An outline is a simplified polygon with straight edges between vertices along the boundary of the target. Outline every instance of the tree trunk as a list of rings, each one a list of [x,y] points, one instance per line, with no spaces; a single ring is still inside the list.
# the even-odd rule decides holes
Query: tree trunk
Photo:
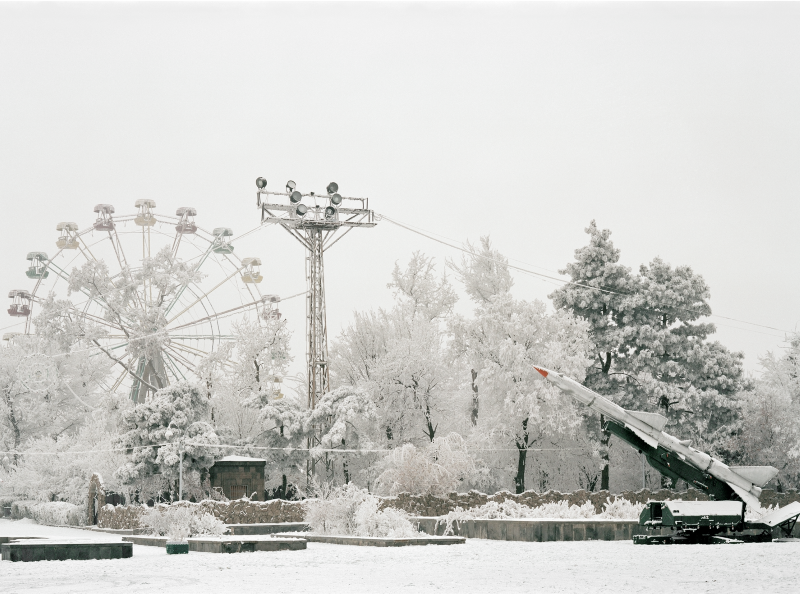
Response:
[[[600,457],[603,462],[601,474],[601,481],[600,490],[609,490],[609,447],[611,434],[604,430],[605,421],[604,415],[600,415],[601,437],[600,441],[601,445]]]
[[[426,434],[431,442],[434,440],[435,433],[438,426],[438,424],[435,428],[432,424],[431,414],[430,409],[428,404],[425,405],[425,417],[427,428],[428,430]]]
[[[477,375],[479,374],[473,369],[471,371],[472,381],[472,385],[471,383],[473,394],[472,404],[471,419],[472,425],[477,426],[479,408],[478,389],[476,382]]]
[[[600,419],[601,437],[600,441],[601,445],[601,450],[600,454],[603,465],[601,473],[601,490],[609,490],[610,475],[609,458],[609,447],[611,434],[604,430],[605,422],[604,415],[601,414]],[[605,362],[601,360],[603,374],[609,374],[612,362],[612,352],[606,352]]]
[[[515,490],[517,494],[523,493],[525,490],[525,476],[526,462],[528,450],[528,434],[527,429],[528,419],[524,419],[522,423],[523,431],[522,440],[516,440],[516,446],[518,450],[518,460],[517,473],[514,480],[515,482]]]
[[[342,464],[345,484],[347,484],[350,482],[350,478],[347,461],[346,454],[343,454],[343,460]],[[341,441],[343,448],[346,446],[344,437]]]
[[[16,463],[18,455],[17,451],[20,445],[21,437],[19,426],[14,407],[14,399],[10,395],[8,389],[3,391],[5,403],[8,410],[8,418],[12,428],[13,438],[14,462]]]

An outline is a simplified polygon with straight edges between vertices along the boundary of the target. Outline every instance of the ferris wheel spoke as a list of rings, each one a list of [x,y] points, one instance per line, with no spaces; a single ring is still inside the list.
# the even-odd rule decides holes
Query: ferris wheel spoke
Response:
[[[184,283],[179,288],[174,298],[170,303],[163,315],[167,316],[178,301],[184,292],[188,287],[190,283]],[[207,249],[202,255],[200,260],[195,267],[195,271],[199,271],[202,266],[207,260],[212,251],[213,245],[215,245],[211,241]]]
[[[222,281],[221,281],[211,289],[201,295],[193,302],[179,313],[169,320],[167,322],[168,325],[195,306],[201,301],[206,298],[217,289],[226,283],[244,268],[240,265],[235,271]]]
[[[124,379],[128,374],[127,369],[124,369],[118,377],[112,386],[110,390],[111,393],[115,392],[121,384]],[[130,361],[130,356],[128,359],[128,364]]]
[[[210,353],[201,349],[184,344],[180,343],[176,342],[171,342],[170,346],[179,350],[184,351],[190,354],[195,355],[202,357],[207,357]]]
[[[130,366],[120,359],[114,356],[110,351],[105,348],[96,340],[92,340],[93,343],[111,359],[118,364],[126,369],[127,372],[136,380],[147,386],[149,388],[154,392],[159,389],[152,385],[134,372],[130,367]]]
[[[187,379],[185,375],[181,372],[179,368],[168,352],[162,350],[163,359],[165,363],[165,369],[171,372],[176,381],[185,380]]]
[[[174,358],[193,373],[195,373],[195,368],[194,364],[190,361],[181,353],[171,345],[166,345],[168,346],[163,347],[165,352],[169,352]]]
[[[127,260],[115,226],[113,230],[108,231],[108,236],[114,250],[118,262],[122,271],[126,272],[131,285],[134,286],[133,276],[130,269],[127,264]],[[138,302],[139,306],[144,310],[145,306],[142,302],[142,296],[139,295],[138,291],[133,291],[135,298]]]
[[[258,308],[256,307],[262,302],[259,300],[229,309],[222,312],[216,313],[189,323],[184,324],[171,329],[173,331],[205,323],[211,320],[218,319],[234,312],[253,307]]]

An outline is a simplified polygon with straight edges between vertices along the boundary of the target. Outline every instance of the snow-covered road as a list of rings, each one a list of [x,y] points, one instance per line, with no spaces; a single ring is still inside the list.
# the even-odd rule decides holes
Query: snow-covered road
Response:
[[[576,593],[687,593],[718,592],[727,594],[760,592],[797,594],[800,590],[800,543],[779,543],[701,546],[633,546],[631,542],[574,542],[530,543],[470,540],[465,545],[392,548],[355,547],[310,543],[305,551],[260,552],[231,555],[199,553],[168,557],[164,548],[134,546],[134,558],[121,560],[20,563],[0,562],[0,593],[117,593],[122,594],[159,592],[182,593],[224,593],[238,591],[354,593],[413,592],[448,592],[492,594],[497,592]],[[62,538],[116,539],[111,535],[72,529],[43,527],[24,521],[0,520],[0,535],[38,535]]]

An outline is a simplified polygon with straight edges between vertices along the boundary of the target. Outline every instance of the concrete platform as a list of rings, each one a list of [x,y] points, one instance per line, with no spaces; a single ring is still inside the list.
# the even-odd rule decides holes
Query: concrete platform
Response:
[[[308,530],[308,525],[302,522],[296,523],[266,523],[244,524],[228,524],[227,526],[231,535],[261,535],[282,533],[289,532],[302,532]]]
[[[57,560],[78,560],[131,558],[133,553],[132,544],[124,542],[66,541],[43,539],[30,539],[26,538],[0,544],[0,557],[5,561],[23,562]]]
[[[307,548],[307,541],[301,538],[243,537],[238,537],[203,538],[188,538],[189,551],[213,553],[234,553],[264,551],[303,550]]]
[[[306,548],[306,539],[298,537],[294,538],[277,538],[265,535],[245,536],[230,536],[226,535],[221,537],[196,537],[187,539],[190,552],[230,553],[243,552],[290,550],[301,550]],[[149,546],[165,547],[169,537],[145,536],[137,536],[123,536],[121,540],[134,544]]]
[[[456,536],[434,536],[403,538],[391,538],[323,535],[312,535],[304,533],[301,537],[308,542],[360,546],[389,547],[417,546],[432,545],[443,545],[464,544],[466,540],[464,537]],[[292,536],[289,534],[280,534],[277,536]]]
[[[639,525],[637,520],[572,519],[480,519],[476,520],[466,520],[452,526],[454,534],[470,538],[513,541],[536,542],[600,540],[610,541],[619,540],[632,540],[635,534],[657,534],[661,531],[647,531]],[[443,534],[445,527],[444,523],[438,523],[441,518],[429,517],[409,518],[412,523],[418,525],[420,531],[429,534]]]
[[[30,539],[46,539],[46,537],[32,536],[0,536],[0,544],[8,543],[14,541]]]
[[[166,546],[166,542],[170,539],[167,537],[131,535],[122,536],[122,541],[145,546],[155,546],[165,548]]]

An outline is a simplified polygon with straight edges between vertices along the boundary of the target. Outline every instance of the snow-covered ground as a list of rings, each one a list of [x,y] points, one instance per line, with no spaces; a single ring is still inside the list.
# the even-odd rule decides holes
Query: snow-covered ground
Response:
[[[492,594],[498,592],[575,593],[610,592],[685,593],[718,592],[727,594],[743,592],[800,593],[800,543],[781,543],[697,546],[633,546],[631,542],[573,542],[531,543],[470,540],[464,545],[393,548],[356,547],[310,543],[306,551],[261,552],[228,555],[201,553],[168,557],[164,548],[134,546],[134,558],[121,560],[18,563],[0,562],[0,593],[9,594],[25,592],[48,593],[192,593],[244,591],[353,593],[364,592],[448,592]],[[0,535],[26,535],[105,540],[118,538],[111,535],[74,529],[39,526],[28,521],[0,520]]]

